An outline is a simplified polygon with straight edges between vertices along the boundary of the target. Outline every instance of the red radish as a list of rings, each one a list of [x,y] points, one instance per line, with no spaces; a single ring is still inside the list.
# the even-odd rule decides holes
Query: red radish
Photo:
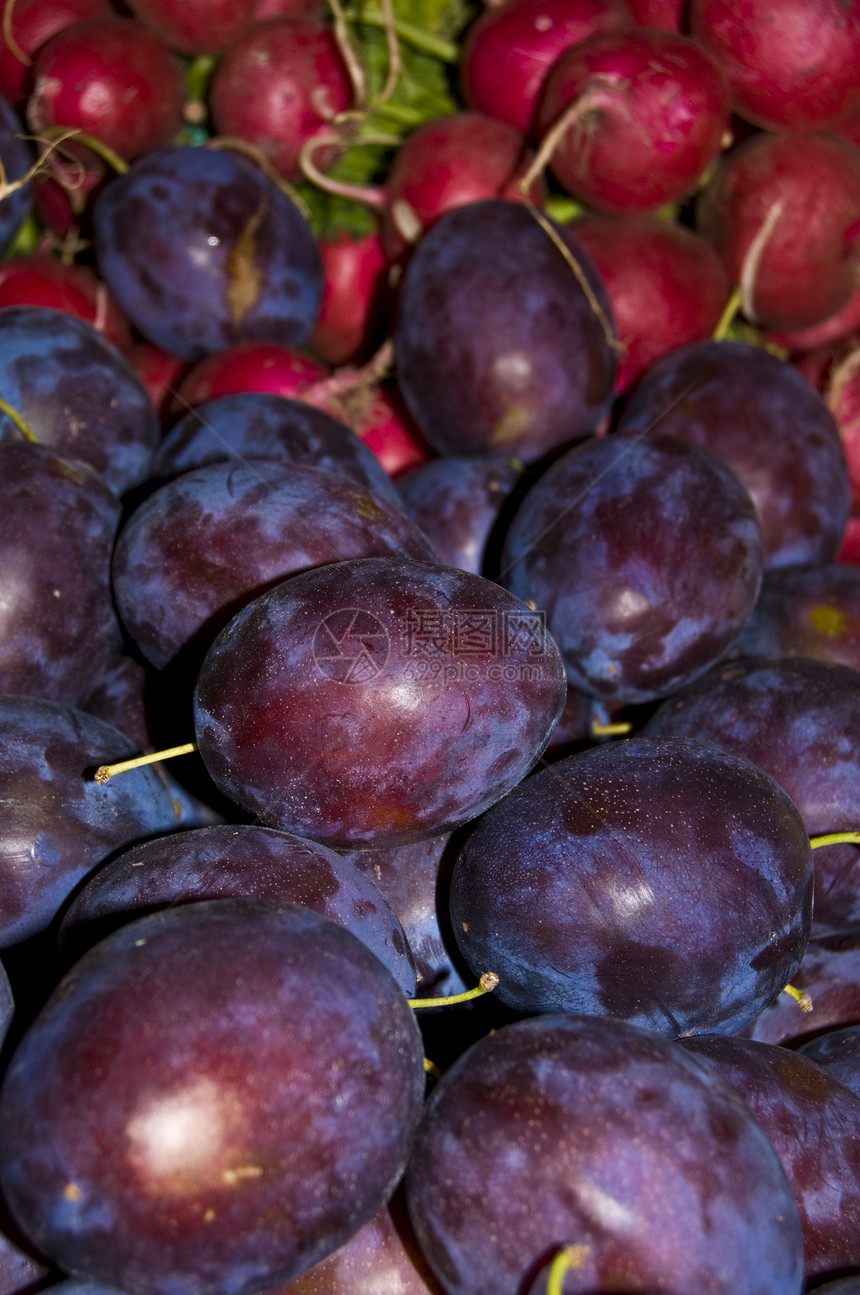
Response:
[[[112,149],[128,160],[170,143],[182,123],[182,108],[185,95],[183,75],[177,58],[134,20],[118,17],[98,17],[66,28],[41,47],[34,65],[34,88],[27,107],[28,123],[37,135],[56,127],[81,129]]]
[[[138,376],[146,388],[155,407],[166,423],[170,401],[174,398],[174,390],[180,383],[189,366],[187,360],[171,354],[147,342],[134,343],[129,351],[127,357]]]
[[[686,21],[687,0],[628,0],[629,7],[636,22],[646,27],[669,31],[686,32],[688,29]]]
[[[252,23],[266,22],[270,19],[298,15],[303,15],[320,19],[324,17],[326,9],[324,0],[255,0],[252,16]]]
[[[601,32],[620,30],[633,25],[626,0],[507,0],[502,4],[485,11],[469,30],[463,45],[461,64],[461,88],[466,105],[508,124],[523,134],[528,134],[534,126],[539,97],[550,68],[566,50]]]
[[[753,122],[770,130],[814,130],[832,126],[860,105],[860,4],[855,0],[748,0],[740,5],[736,0],[692,0],[690,15],[692,32],[719,60],[732,85],[735,110]]]
[[[723,263],[704,239],[687,229],[652,216],[622,218],[592,212],[577,219],[568,227],[596,264],[607,290],[622,351],[616,390],[623,391],[648,365],[668,351],[711,336],[728,298],[730,286]]]
[[[570,193],[601,210],[623,213],[654,211],[687,195],[717,155],[728,120],[730,87],[714,59],[692,39],[677,34],[640,29],[628,33],[599,35],[563,54],[547,79],[538,121],[544,136],[555,126],[560,136],[551,154],[550,166],[559,181]]]
[[[317,135],[330,133],[333,119],[352,105],[353,93],[350,77],[328,23],[310,17],[296,16],[255,25],[228,50],[217,70],[211,86],[210,103],[217,132],[242,139],[260,148],[277,170],[288,179],[300,179],[298,160],[302,147]],[[338,156],[336,147],[316,151],[313,162],[322,169],[332,165]]]
[[[783,331],[809,327],[829,318],[848,304],[855,291],[860,270],[860,151],[841,139],[819,133],[777,135],[757,134],[722,159],[697,206],[696,225],[724,260],[732,281],[744,289],[746,316],[772,330]]]
[[[845,451],[851,485],[853,512],[860,512],[860,345],[856,345],[847,351],[829,372],[824,392],[826,402],[837,422]]]
[[[860,288],[858,288],[843,308],[819,323],[806,328],[781,332],[768,330],[767,339],[793,354],[801,353],[827,347],[844,340],[860,328]]]
[[[533,158],[522,135],[511,126],[476,112],[459,112],[424,123],[405,142],[396,155],[384,187],[383,238],[389,256],[394,260],[445,212],[465,204],[488,198],[502,198],[524,202],[519,184]],[[545,195],[542,181],[531,184],[530,199],[540,206]]]
[[[179,52],[193,54],[214,53],[225,49],[233,44],[252,19],[254,0],[129,0],[129,6],[141,23],[148,28],[165,44]]]
[[[113,10],[106,0],[15,0],[12,5],[6,0],[4,21],[0,35],[0,93],[14,106],[19,106],[30,92],[32,59],[45,42],[67,26],[93,17],[109,15]]]
[[[847,565],[860,566],[860,515],[849,518],[842,546],[838,558],[839,562]]]
[[[840,122],[830,128],[830,133],[834,133],[860,148],[860,108],[855,108],[850,115]]]
[[[15,305],[31,305],[51,308],[75,315],[94,327],[121,350],[127,351],[131,343],[129,326],[105,285],[87,266],[65,263],[45,255],[33,255],[0,262],[0,308]]]
[[[375,232],[359,238],[343,232],[331,240],[319,239],[324,274],[324,292],[318,320],[309,342],[310,348],[332,366],[366,358],[382,340],[386,311],[388,260],[379,237]]]
[[[329,405],[327,409],[352,427],[378,458],[382,466],[391,477],[395,478],[435,457],[434,451],[428,446],[396,388],[389,386],[373,386],[350,393],[350,399],[341,406]]]
[[[298,399],[308,387],[328,376],[328,371],[322,364],[296,350],[278,344],[246,343],[208,356],[193,367],[180,385],[171,407],[173,416],[180,416],[192,407],[216,397],[248,391],[261,391]]]

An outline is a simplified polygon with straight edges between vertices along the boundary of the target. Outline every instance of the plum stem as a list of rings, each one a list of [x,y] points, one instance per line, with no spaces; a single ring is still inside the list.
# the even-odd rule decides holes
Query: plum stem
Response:
[[[0,397],[0,410],[9,417],[26,441],[35,444],[39,443],[38,439],[20,413],[17,411],[4,400]]]
[[[594,738],[621,736],[627,736],[632,730],[632,723],[628,721],[621,721],[613,723],[605,723],[600,721],[595,718],[591,722],[591,733]]]
[[[450,1006],[473,1000],[493,991],[499,983],[499,978],[494,972],[486,972],[480,978],[478,986],[463,993],[444,997],[428,998],[416,998],[407,1000],[411,1008],[416,1009],[443,1006]]]
[[[797,989],[794,985],[789,984],[784,986],[781,992],[786,994],[796,1002],[802,1012],[808,1013],[813,1011],[813,1003],[811,997],[803,991]]]
[[[153,763],[198,751],[197,743],[191,742],[182,745],[143,755],[117,763],[99,766],[94,776],[97,783],[101,784],[106,783],[114,775],[128,771]]]
[[[860,831],[842,831],[821,835],[810,838],[810,845],[813,850],[819,848],[829,845],[848,843],[860,845]]]
[[[555,1256],[549,1268],[546,1295],[563,1295],[564,1278],[568,1272],[582,1267],[589,1253],[589,1247],[581,1244],[564,1246]]]
[[[443,1076],[443,1071],[433,1062],[425,1056],[423,1059],[423,1066],[426,1074],[438,1082]]]

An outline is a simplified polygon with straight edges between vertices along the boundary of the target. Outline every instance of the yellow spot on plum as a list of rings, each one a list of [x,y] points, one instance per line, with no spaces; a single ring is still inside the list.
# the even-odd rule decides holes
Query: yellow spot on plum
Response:
[[[815,630],[828,637],[837,637],[845,633],[847,626],[847,622],[845,614],[837,608],[822,603],[811,608],[809,612],[809,620]]]

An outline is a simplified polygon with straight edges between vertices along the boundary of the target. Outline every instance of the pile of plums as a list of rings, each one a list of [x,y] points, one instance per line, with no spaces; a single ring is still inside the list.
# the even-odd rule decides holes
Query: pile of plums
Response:
[[[860,0],[615,0],[389,1],[238,0],[5,0],[0,48],[0,1295],[537,1295],[859,1295],[860,1249]]]

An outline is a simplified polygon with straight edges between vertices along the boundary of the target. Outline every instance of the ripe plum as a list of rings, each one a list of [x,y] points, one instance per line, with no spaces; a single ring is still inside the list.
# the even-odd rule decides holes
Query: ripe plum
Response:
[[[384,1206],[404,1168],[420,1111],[424,1085],[420,1035],[406,997],[386,968],[354,935],[310,909],[258,900],[225,899],[186,905],[142,918],[117,931],[80,959],[31,1027],[10,1063],[0,1099],[3,1192],[23,1230],[68,1273],[143,1295],[224,1290],[246,1295],[298,1276],[344,1243]]]
[[[94,206],[95,244],[100,271],[126,314],[150,341],[189,360],[245,340],[268,341],[300,347],[311,334],[322,295],[322,268],[315,238],[303,215],[287,195],[255,165],[234,152],[184,146],[151,152],[101,191]]]
[[[611,401],[617,369],[607,297],[597,273],[586,254],[570,240],[576,273],[550,236],[523,205],[489,199],[447,212],[424,237],[409,262],[401,291],[395,342],[399,386],[424,435],[436,450],[450,454],[506,453],[530,462],[596,428]]]
[[[764,1042],[794,1047],[822,1031],[860,1023],[860,934],[856,929],[846,934],[829,936],[810,941],[802,962],[790,982],[799,992],[807,994],[812,1003],[812,1012],[804,1011],[792,995],[782,994],[749,1026],[742,1031],[743,1035]]]
[[[809,1059],[777,1046],[744,1039],[700,1038],[681,1041],[696,1056],[705,1059],[748,1106],[778,1153],[798,1206],[804,1242],[804,1271],[808,1283],[837,1275],[845,1269],[860,1266],[860,1101],[843,1084]]]
[[[475,458],[445,456],[413,469],[399,479],[397,487],[407,512],[432,542],[441,561],[473,573],[493,576],[499,560],[499,554],[493,551],[493,533],[500,523],[500,514],[523,473],[523,466],[514,459],[488,455]]]
[[[377,885],[348,860],[321,845],[284,833],[250,824],[212,826],[156,837],[114,857],[82,885],[64,914],[58,932],[59,946],[76,957],[116,928],[147,913],[181,904],[233,897],[259,898],[308,907],[346,928],[372,950],[408,996],[416,992],[415,970],[403,927]]]
[[[190,470],[154,491],[129,519],[119,536],[113,562],[113,584],[121,620],[139,650],[155,667],[162,668],[184,651],[202,652],[228,620],[262,591],[299,571],[350,558],[404,555],[426,561],[435,559],[433,546],[400,509],[342,476],[309,467],[263,460],[229,460]]]
[[[809,935],[812,906],[813,857],[800,815],[786,793],[756,766],[709,743],[685,739],[639,737],[568,757],[527,780],[487,814],[468,838],[455,864],[451,885],[451,916],[455,935],[472,970],[491,966],[501,979],[495,995],[519,1012],[568,1011],[617,1017],[671,1037],[702,1032],[730,1033],[753,1019],[778,994],[800,964]]]
[[[23,418],[39,443],[64,455],[84,460],[101,473],[110,488],[118,494],[146,478],[160,434],[157,417],[148,395],[126,359],[96,329],[69,313],[36,306],[11,306],[0,309],[0,389],[6,402]],[[21,432],[4,412],[0,416],[0,439],[19,441]]]
[[[783,787],[799,810],[809,835],[857,830],[860,807],[860,673],[837,664],[801,657],[786,657],[775,659],[753,659],[721,666],[663,704],[646,726],[647,733],[702,739],[753,761]],[[827,845],[815,850],[814,931],[846,930],[860,924],[860,847],[850,844]]]
[[[850,1026],[842,1029],[830,1030],[816,1036],[796,1049],[798,1054],[806,1057],[824,1068],[860,1098],[860,1026]]]
[[[73,705],[81,703],[95,687],[120,645],[120,631],[111,596],[110,559],[120,518],[120,503],[89,464],[57,454],[45,447],[9,442],[0,447],[0,693],[27,694]]]
[[[154,478],[163,478],[219,461],[263,458],[341,474],[393,503],[400,504],[400,497],[375,456],[352,430],[328,414],[304,402],[262,392],[247,392],[203,402],[179,421],[161,442],[153,463]]]
[[[860,569],[835,563],[806,567],[787,567],[767,573],[756,606],[734,649],[744,656],[804,656],[837,662],[860,672]]]
[[[223,629],[204,660],[195,695],[195,726],[201,754],[216,785],[267,823],[339,847],[389,847],[440,834],[480,813],[518,783],[542,752],[565,702],[562,661],[541,617],[493,582],[452,568],[400,558],[370,558],[326,565],[294,576],[254,600]]]
[[[737,476],[717,458],[675,437],[654,436],[624,443],[614,438],[593,439],[559,457],[528,491],[506,535],[501,579],[515,595],[546,610],[547,622],[562,651],[569,684],[594,697],[640,702],[671,694],[717,661],[737,636],[755,605],[762,576],[762,541],[753,503]]]
[[[615,427],[624,436],[638,436],[651,430],[680,437],[711,450],[733,468],[750,493],[757,510],[766,550],[766,568],[834,561],[841,543],[850,508],[850,490],[845,455],[835,421],[816,390],[791,366],[761,348],[738,342],[699,342],[680,349],[655,362],[633,390]]]
[[[564,1292],[633,1291],[711,1292],[715,1295],[798,1295],[802,1287],[802,1244],[797,1209],[775,1152],[751,1114],[704,1065],[677,1045],[620,1022],[552,1015],[512,1024],[481,1040],[452,1066],[429,1099],[407,1174],[407,1200],[418,1240],[449,1295],[520,1295],[561,1245],[574,1244],[579,1262],[564,1278]]]
[[[182,808],[164,774],[151,767],[135,769],[101,786],[91,776],[98,766],[134,756],[136,745],[120,732],[85,712],[40,699],[7,695],[0,698],[0,875],[0,945],[9,946],[48,926],[65,900],[87,873],[122,846],[181,826]]]

